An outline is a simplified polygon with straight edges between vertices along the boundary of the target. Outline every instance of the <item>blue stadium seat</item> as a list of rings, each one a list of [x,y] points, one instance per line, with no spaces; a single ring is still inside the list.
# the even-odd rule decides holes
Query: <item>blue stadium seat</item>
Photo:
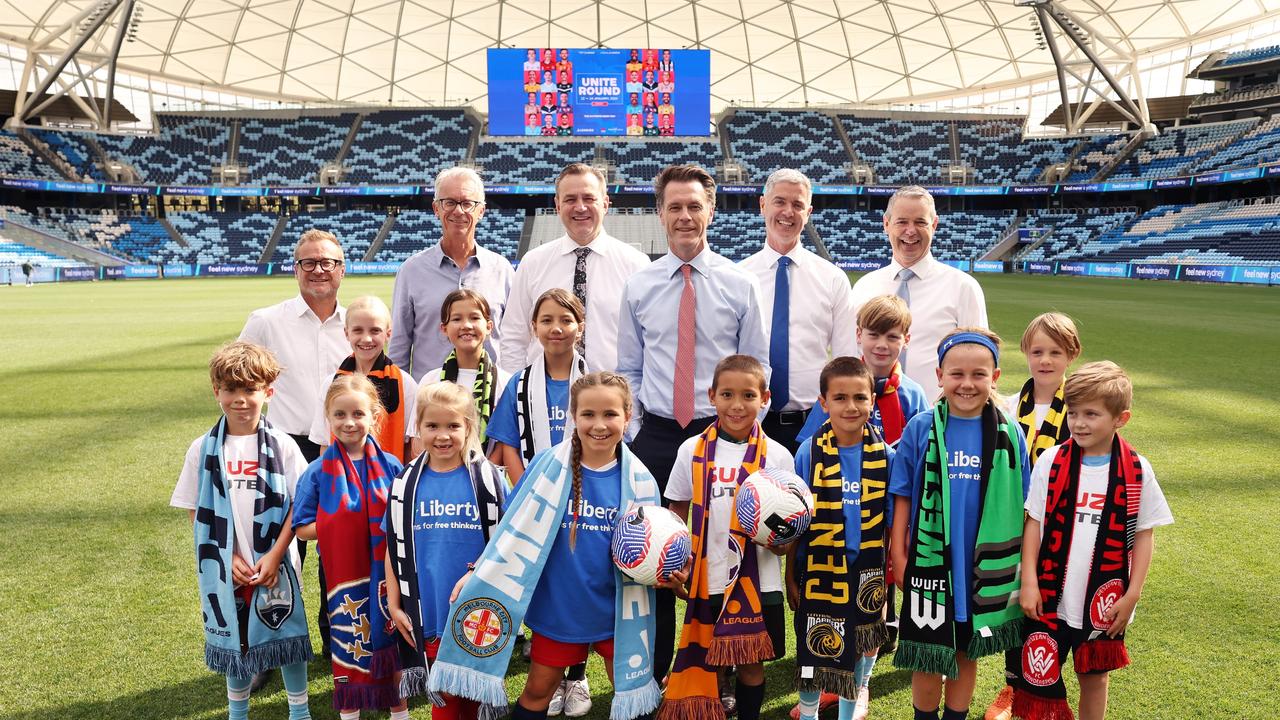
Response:
[[[942,121],[906,120],[841,116],[841,122],[850,140],[856,155],[874,170],[876,183],[884,185],[935,184],[943,181],[943,168],[952,162],[949,122]]]
[[[121,135],[101,134],[96,136],[97,141],[109,158],[119,159],[133,167],[144,183],[183,185],[209,185],[213,166],[225,164],[229,135],[229,126],[225,118],[219,117],[157,114],[158,135]]]
[[[214,212],[192,211],[188,212],[168,213],[167,219],[190,246],[185,253],[185,261],[206,264],[220,262],[247,263],[257,263],[275,227],[278,216],[273,214],[252,212]]]
[[[428,210],[407,209],[400,211],[392,228],[375,259],[379,261],[403,261],[412,255],[435,244],[440,239],[440,227],[438,219]],[[524,210],[488,208],[477,227],[477,242],[487,248],[504,256],[512,263],[516,262],[526,214]]]
[[[719,143],[713,140],[703,141],[629,141],[619,140],[600,141],[598,146],[604,157],[612,162],[616,168],[618,181],[623,184],[650,184],[662,169],[670,165],[694,163],[712,171],[723,158]]]
[[[300,213],[290,216],[272,258],[272,262],[283,262],[292,256],[293,247],[299,237],[306,231],[313,228],[333,233],[339,240],[348,263],[362,260],[376,236],[387,216],[387,212],[361,209]]]
[[[802,171],[816,184],[850,184],[852,180],[846,168],[850,159],[835,131],[834,122],[830,116],[815,112],[738,110],[722,126],[728,136],[732,158],[744,167],[748,182],[763,183],[775,169],[792,168]]]
[[[65,180],[62,175],[36,155],[24,141],[9,130],[0,130],[0,174],[13,177],[47,180]]]
[[[452,166],[465,159],[473,127],[462,110],[382,110],[364,116],[343,164],[347,169],[343,182],[350,184],[386,184],[417,183],[430,184],[439,171]]]
[[[538,140],[511,139],[484,141],[478,146],[475,162],[483,168],[482,175],[487,184],[551,184],[566,165],[575,162],[592,162],[596,150],[592,142],[566,141],[550,138]]]
[[[335,159],[351,127],[356,113],[344,113],[336,116],[313,116],[290,119],[275,119],[249,118],[241,120],[237,153],[237,161],[248,171],[241,183],[281,185],[313,183],[317,181],[320,168]]]

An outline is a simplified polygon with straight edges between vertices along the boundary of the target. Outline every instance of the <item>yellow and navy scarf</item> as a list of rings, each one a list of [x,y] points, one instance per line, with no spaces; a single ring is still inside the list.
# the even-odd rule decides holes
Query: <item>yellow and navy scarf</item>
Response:
[[[804,561],[795,577],[801,589],[799,605],[794,617],[797,646],[797,684],[799,691],[827,690],[848,698],[857,696],[856,665],[864,652],[880,646],[887,637],[884,613],[886,594],[885,560],[888,465],[886,446],[880,433],[870,422],[863,426],[860,483],[861,534],[856,559],[850,568],[845,535],[844,480],[842,469],[834,431],[829,420],[819,430],[812,442],[810,476],[815,499],[815,518],[801,541]]]
[[[1030,461],[1033,465],[1044,451],[1069,439],[1070,433],[1066,425],[1066,407],[1064,393],[1065,382],[1060,384],[1040,425],[1036,428],[1032,427],[1035,421],[1034,380],[1029,378],[1021,390],[1017,407],[1017,420],[1026,435]]]
[[[708,552],[727,552],[721,548],[709,548],[707,543],[712,485],[716,480],[715,453],[718,436],[718,422],[708,427],[699,437],[693,453],[693,495],[690,512],[693,541],[693,562],[690,590],[678,651],[657,720],[724,720],[724,711],[719,699],[716,667],[760,662],[773,657],[772,643],[763,619],[756,548],[739,523],[736,512],[731,515],[729,540],[741,558],[740,565],[724,593],[724,601],[718,616],[710,598],[708,583]],[[765,466],[767,439],[757,421],[749,434],[746,452],[737,475],[738,487],[750,475]]]

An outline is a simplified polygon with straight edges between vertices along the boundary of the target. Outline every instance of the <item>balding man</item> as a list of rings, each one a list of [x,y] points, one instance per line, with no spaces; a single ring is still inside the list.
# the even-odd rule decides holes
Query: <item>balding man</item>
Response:
[[[887,294],[896,294],[907,302],[912,317],[910,346],[903,351],[902,367],[905,373],[923,387],[931,402],[939,395],[936,352],[940,340],[956,328],[967,326],[987,327],[988,322],[983,291],[978,282],[966,273],[936,260],[930,252],[931,240],[939,225],[933,196],[921,186],[907,186],[899,189],[890,199],[883,218],[883,225],[891,247],[893,259],[889,265],[869,273],[858,280],[852,290],[854,313],[870,298]]]
[[[419,382],[426,371],[442,366],[452,347],[440,328],[441,303],[450,292],[464,287],[478,291],[489,302],[495,329],[485,348],[498,360],[497,343],[500,324],[514,273],[512,266],[506,258],[477,244],[475,238],[477,226],[485,211],[485,194],[481,177],[470,168],[454,167],[442,171],[435,179],[433,209],[442,226],[442,236],[438,243],[409,257],[397,273],[394,286],[392,326],[396,329],[388,344],[388,355],[397,366],[408,370]]]

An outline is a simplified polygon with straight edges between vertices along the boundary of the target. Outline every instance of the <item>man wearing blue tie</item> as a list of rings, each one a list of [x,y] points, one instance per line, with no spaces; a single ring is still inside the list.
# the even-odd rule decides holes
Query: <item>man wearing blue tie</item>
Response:
[[[780,169],[769,175],[759,207],[765,224],[766,244],[761,250],[740,262],[739,266],[757,278],[761,287],[764,316],[769,337],[769,363],[772,369],[770,408],[762,424],[767,435],[797,452],[796,437],[817,397],[820,370],[831,356],[858,355],[848,276],[842,270],[802,246],[801,237],[812,212],[810,179],[795,169]]]
[[[708,394],[717,362],[731,354],[753,355],[764,365],[767,377],[769,350],[758,285],[753,277],[708,247],[707,233],[715,208],[715,180],[706,170],[693,164],[666,167],[654,181],[658,214],[667,235],[669,253],[632,275],[624,286],[618,327],[618,372],[628,379],[635,395],[641,425],[630,448],[651,472],[664,493],[681,442],[702,432],[717,416]],[[673,658],[675,623],[675,596],[670,590],[657,591],[657,624],[654,657],[654,676],[661,682]]]

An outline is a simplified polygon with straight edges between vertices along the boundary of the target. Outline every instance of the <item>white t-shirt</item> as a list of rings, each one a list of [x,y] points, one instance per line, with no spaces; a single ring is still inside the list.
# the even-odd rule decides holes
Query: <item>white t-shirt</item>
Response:
[[[737,486],[737,475],[747,449],[747,444],[728,442],[722,438],[716,444],[715,464],[717,477],[713,483],[708,522],[708,592],[713,595],[721,594],[727,589],[729,574],[729,529]],[[693,495],[693,453],[699,438],[695,436],[681,443],[664,495],[669,501],[678,502],[692,501]],[[782,591],[781,558],[762,546],[755,546],[758,560],[760,587],[761,592]],[[765,467],[794,472],[794,460],[787,448],[775,440],[768,439]]]
[[[1064,590],[1058,606],[1058,615],[1070,626],[1077,629],[1082,628],[1088,579],[1108,484],[1110,468],[1109,462],[1099,465],[1089,465],[1082,462],[1076,511],[1076,525],[1073,532],[1065,575]],[[1173,517],[1148,460],[1139,454],[1143,477],[1136,530],[1141,531],[1173,523]],[[1025,506],[1028,515],[1041,524],[1042,541],[1046,498],[1051,469],[1060,446],[1056,446],[1044,452],[1033,468],[1029,493]]]
[[[403,401],[406,407],[405,418],[405,436],[417,438],[416,422],[416,399],[418,384],[408,372],[402,372],[401,376],[403,392]],[[323,395],[317,409],[317,413],[313,419],[308,436],[309,440],[319,445],[324,446],[328,445],[330,437],[330,430],[324,412]]]
[[[257,477],[258,459],[257,434],[251,435],[227,435],[224,441],[223,454],[225,466],[223,470],[225,479],[230,488],[230,499],[232,508],[236,553],[249,564],[253,564],[252,540],[254,509],[258,496]],[[197,507],[204,435],[194,439],[187,452],[183,467],[170,499],[171,507],[193,510]],[[285,437],[280,440],[281,460],[281,472],[286,479],[289,496],[293,498],[298,479],[306,469],[308,464],[292,439]]]
[[[500,368],[496,368],[497,386],[491,389],[494,399],[495,408],[512,375]],[[472,389],[478,373],[478,369],[465,369],[459,368],[456,384],[467,389]],[[429,371],[420,378],[418,382],[425,386],[440,382],[442,368],[438,367]]]
[[[1004,409],[1009,419],[1014,422],[1018,422],[1018,416],[1019,394],[1004,397]],[[1047,414],[1051,404],[1040,404],[1038,403],[1034,405],[1034,416],[1032,428],[1038,430]]]

